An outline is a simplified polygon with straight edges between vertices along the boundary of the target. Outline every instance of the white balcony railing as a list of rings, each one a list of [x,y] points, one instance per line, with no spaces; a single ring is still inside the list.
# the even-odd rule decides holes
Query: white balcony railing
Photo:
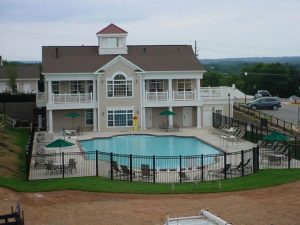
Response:
[[[228,87],[201,87],[200,90],[200,97],[203,98],[219,98],[221,99],[228,98],[228,93],[230,93],[232,92],[232,88]]]
[[[173,91],[173,100],[179,100],[183,101],[196,100],[196,91]]]
[[[146,92],[146,101],[167,101],[168,99],[168,92]]]
[[[71,94],[65,93],[63,94],[52,94],[52,101],[54,104],[59,103],[90,103],[93,101],[93,97],[92,93],[83,93]]]

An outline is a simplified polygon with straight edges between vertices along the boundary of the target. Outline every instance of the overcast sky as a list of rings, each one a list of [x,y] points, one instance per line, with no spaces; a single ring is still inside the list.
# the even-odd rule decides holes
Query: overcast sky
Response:
[[[62,45],[97,45],[97,39],[95,33],[110,23],[114,23],[128,32],[127,43],[131,45],[140,44],[189,44],[194,45],[194,41],[197,41],[197,50],[200,58],[221,58],[267,56],[300,56],[300,0],[193,0],[51,0],[0,0],[0,54],[6,60],[41,60],[41,46]]]

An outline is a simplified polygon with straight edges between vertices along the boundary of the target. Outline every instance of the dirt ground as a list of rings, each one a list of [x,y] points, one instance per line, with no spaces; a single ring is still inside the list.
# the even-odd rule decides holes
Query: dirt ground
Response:
[[[25,225],[42,225],[47,224],[52,225],[69,225],[73,224],[92,225],[164,225],[167,213],[172,217],[197,215],[201,209],[206,209],[235,225],[300,225],[300,181],[296,182],[269,188],[255,190],[225,193],[209,194],[151,195],[116,194],[106,193],[96,193],[77,191],[63,191],[43,193],[19,193],[6,189],[0,187],[0,214],[8,213],[11,205],[15,205],[18,200],[20,202],[25,214]]]

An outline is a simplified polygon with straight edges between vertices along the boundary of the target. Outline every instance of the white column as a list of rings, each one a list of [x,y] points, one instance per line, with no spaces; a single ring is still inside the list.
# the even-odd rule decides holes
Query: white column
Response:
[[[97,94],[96,89],[97,91],[96,86],[96,80],[93,80],[93,102],[96,102],[97,98]]]
[[[48,102],[51,103],[52,103],[52,82],[50,81],[48,81],[48,86],[47,84],[48,88]]]
[[[142,84],[141,88],[142,94],[141,99],[142,97],[142,102],[146,101],[145,100],[145,96],[146,88],[145,83],[145,79],[142,79]]]
[[[172,83],[172,79],[168,79],[168,100],[173,100],[173,92]]]
[[[96,100],[97,108],[97,122],[98,126],[97,127],[97,131],[100,132],[101,128],[100,124],[101,122],[101,116],[102,116],[100,104],[101,99],[100,98],[101,92],[100,88],[101,84],[103,86],[102,82],[100,82],[100,75],[98,75],[97,78],[96,88],[96,92],[97,98],[96,96],[97,102]],[[104,96],[106,96],[105,94]]]
[[[200,98],[200,79],[196,79],[196,99],[199,100]]]
[[[97,119],[97,110],[95,107],[93,110],[93,130],[94,132],[98,131],[97,126],[97,122],[98,124]]]
[[[49,133],[53,133],[53,117],[52,110],[48,110],[48,119],[49,117],[48,122],[48,131]]]
[[[146,112],[145,107],[142,107],[141,122],[141,126],[144,131],[146,128],[146,121],[145,123]]]
[[[168,116],[169,122],[169,127],[171,127],[172,129],[173,125],[173,115],[169,115],[171,116]],[[169,110],[172,111],[172,107],[169,107]]]
[[[201,107],[199,106],[197,106],[197,128],[201,128]]]

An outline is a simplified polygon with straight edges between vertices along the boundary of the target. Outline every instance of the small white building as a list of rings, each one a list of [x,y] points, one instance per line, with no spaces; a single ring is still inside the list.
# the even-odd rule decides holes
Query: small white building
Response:
[[[38,82],[40,79],[40,69],[38,65],[21,65],[19,64],[15,66],[16,72],[16,83],[17,93],[37,93],[38,91]],[[7,67],[0,62],[0,93],[2,93],[7,92],[11,94],[12,90],[9,84],[10,80],[7,73]],[[0,60],[1,62],[1,58],[0,56]]]

